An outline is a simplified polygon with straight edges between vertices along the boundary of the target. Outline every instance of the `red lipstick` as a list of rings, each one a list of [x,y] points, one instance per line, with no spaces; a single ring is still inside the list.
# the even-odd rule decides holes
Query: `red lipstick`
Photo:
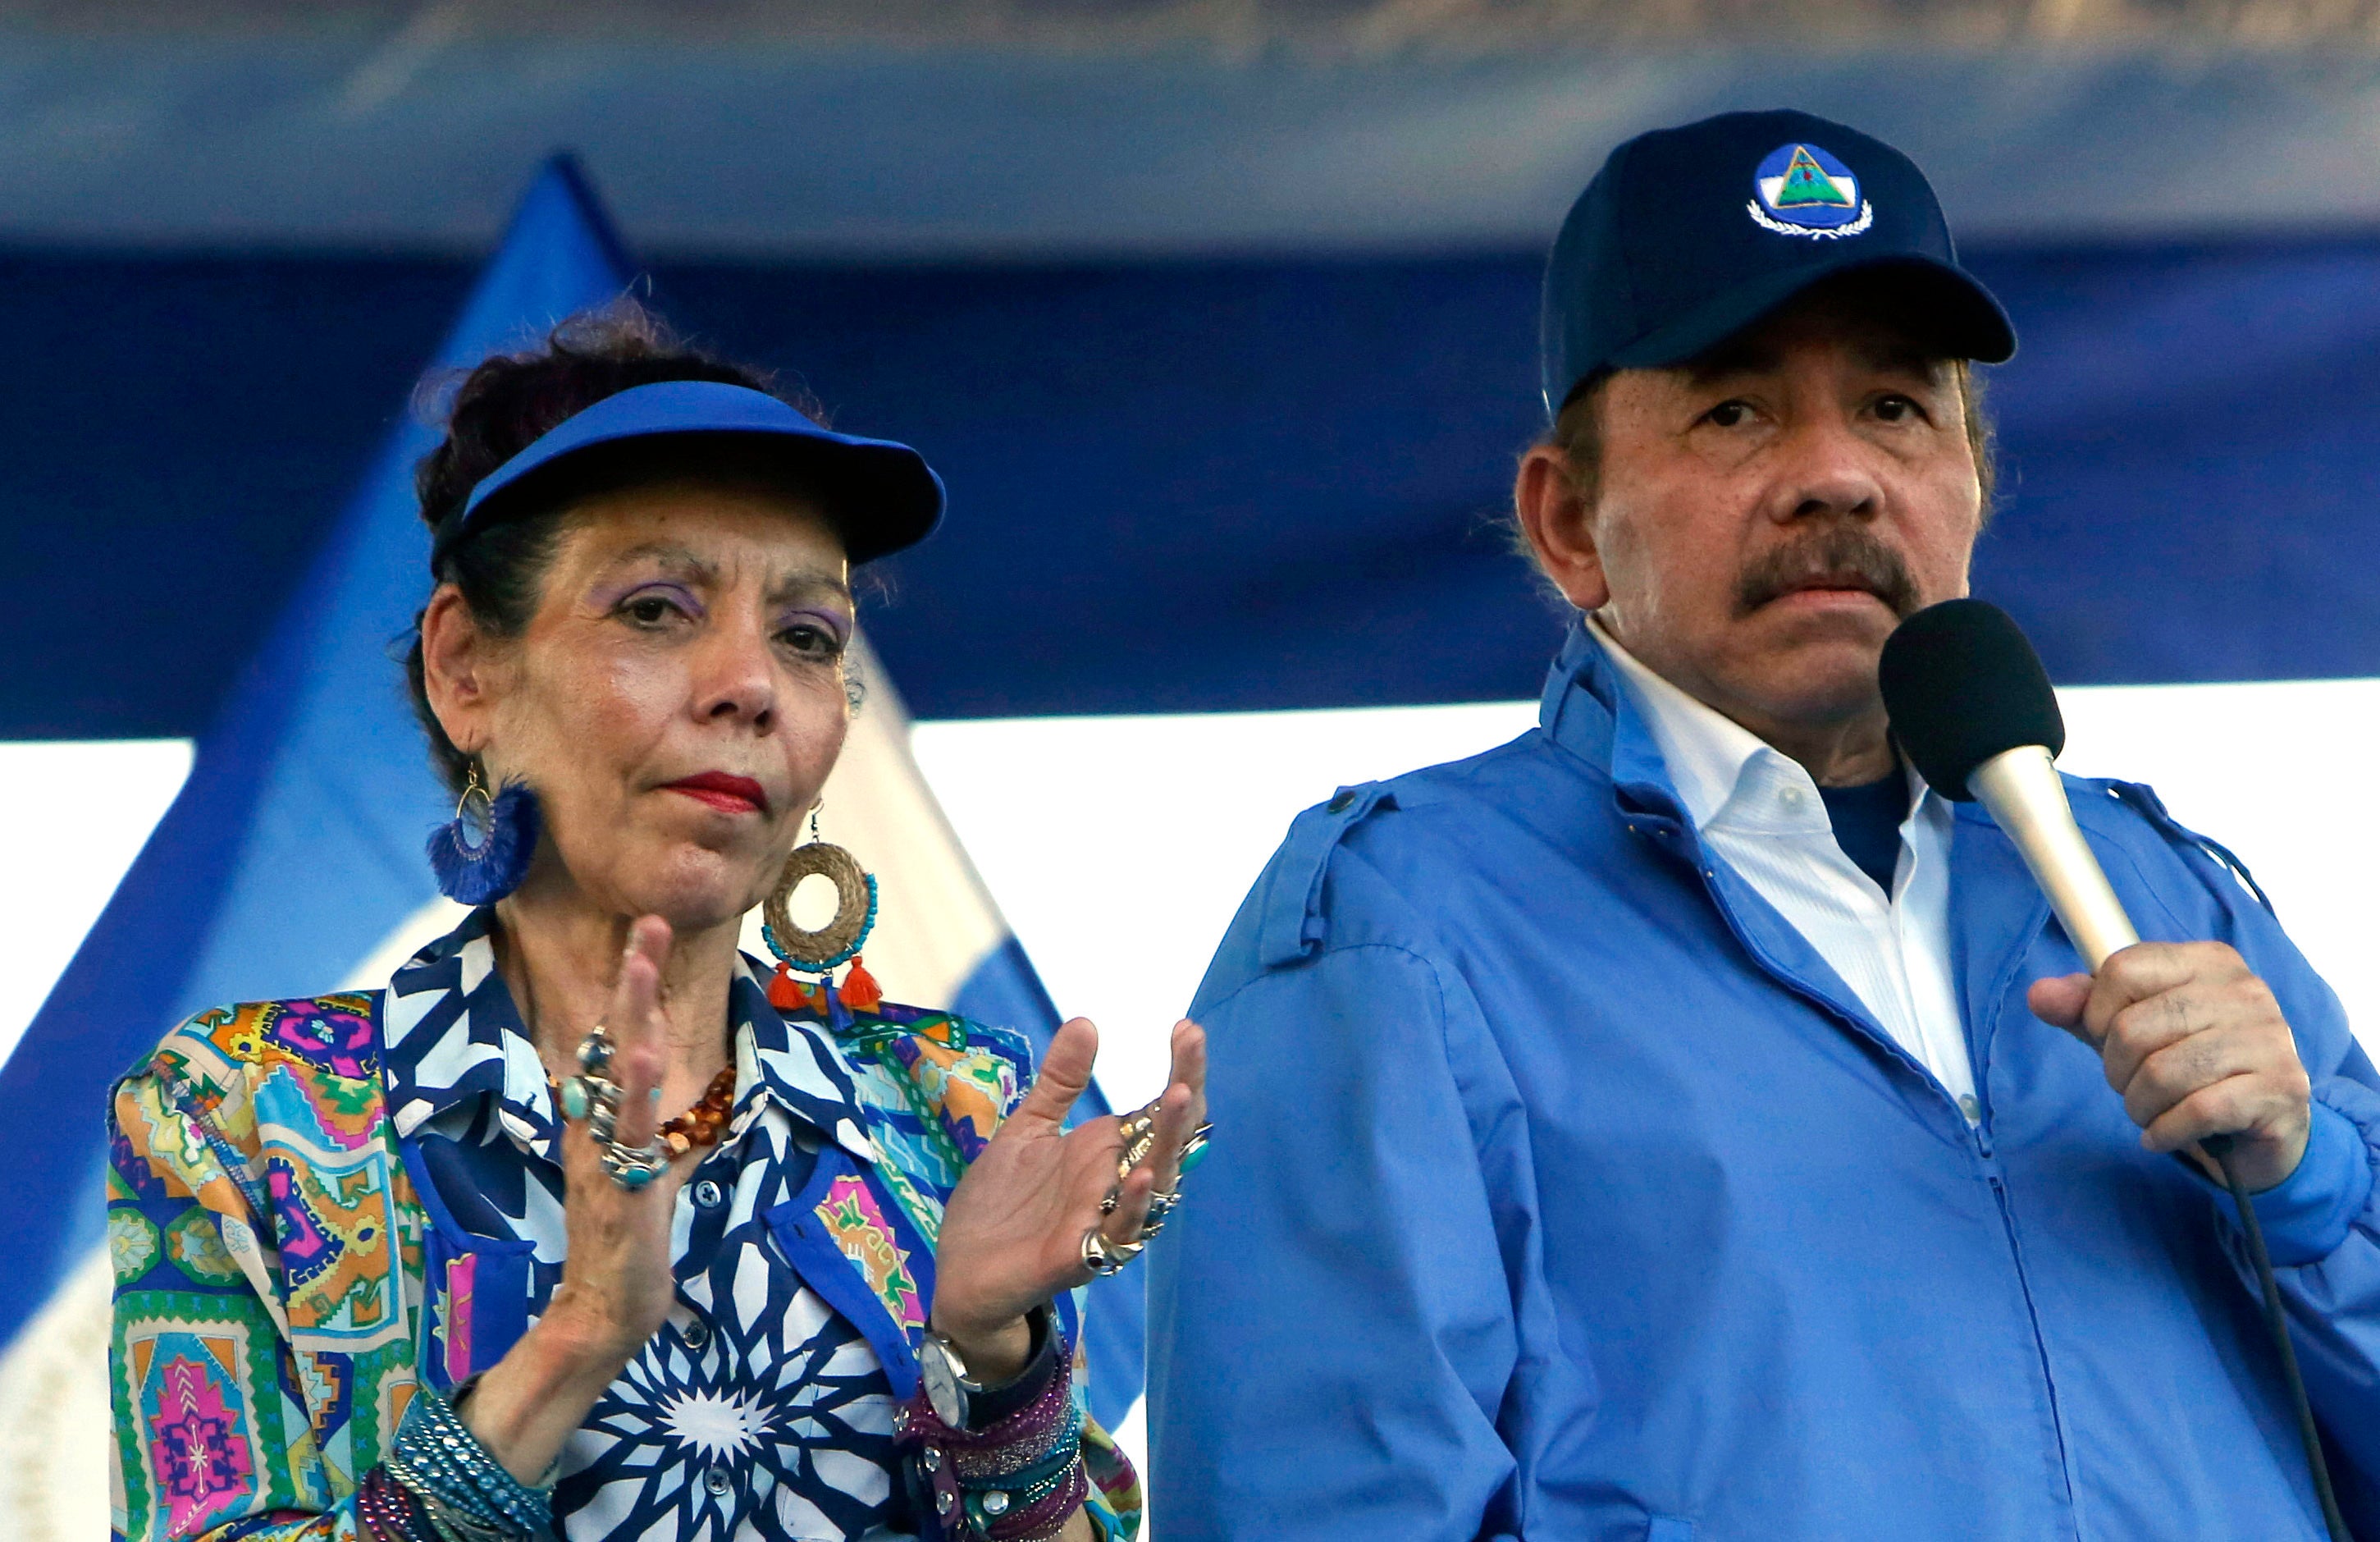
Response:
[[[678,791],[727,814],[767,813],[768,803],[763,788],[755,779],[716,772],[707,772],[663,785],[665,789]]]

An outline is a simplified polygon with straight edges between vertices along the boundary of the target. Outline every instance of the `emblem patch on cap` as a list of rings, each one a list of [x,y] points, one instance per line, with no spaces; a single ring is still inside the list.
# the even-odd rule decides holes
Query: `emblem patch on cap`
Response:
[[[1861,235],[1870,227],[1874,214],[1872,204],[1862,195],[1857,177],[1838,159],[1819,146],[1796,142],[1779,147],[1761,163],[1754,177],[1755,197],[1746,203],[1747,214],[1762,227],[1778,234],[1816,239],[1830,239]]]

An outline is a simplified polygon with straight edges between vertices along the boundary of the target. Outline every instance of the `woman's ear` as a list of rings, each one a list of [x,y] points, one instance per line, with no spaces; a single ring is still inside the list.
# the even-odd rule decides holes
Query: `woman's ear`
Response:
[[[420,621],[424,690],[431,710],[455,747],[468,756],[478,756],[488,743],[494,708],[492,641],[476,620],[456,584],[443,583],[433,593]]]
[[[1518,469],[1514,491],[1515,513],[1540,570],[1579,610],[1592,612],[1609,602],[1609,589],[1594,537],[1590,511],[1560,448],[1541,444],[1528,450]]]

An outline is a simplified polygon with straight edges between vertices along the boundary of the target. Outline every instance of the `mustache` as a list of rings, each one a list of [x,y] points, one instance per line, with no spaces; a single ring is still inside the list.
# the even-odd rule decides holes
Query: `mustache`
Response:
[[[1818,586],[1865,589],[1888,606],[1897,617],[1905,618],[1918,608],[1917,586],[1900,555],[1863,526],[1834,522],[1756,557],[1738,577],[1735,611],[1740,618],[1796,590]]]

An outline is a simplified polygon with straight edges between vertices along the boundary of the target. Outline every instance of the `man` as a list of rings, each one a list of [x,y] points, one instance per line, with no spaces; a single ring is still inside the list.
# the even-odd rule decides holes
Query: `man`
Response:
[[[1538,729],[1485,756],[1342,792],[1300,818],[1234,921],[1193,1009],[1214,1039],[1213,1117],[1227,1137],[1156,1256],[1150,1304],[1155,1513],[1167,1539],[1426,1539],[2309,1538],[2323,1533],[2285,1379],[2261,1324],[2233,1214],[2198,1163],[2196,1142],[2232,1133],[2297,1326],[2297,1350],[2349,1511],[2380,1537],[2380,1211],[2373,1201],[2380,1083],[2327,991],[2246,885],[2139,787],[2070,781],[2078,819],[2146,940],[2087,976],[2009,842],[1976,804],[1945,802],[1898,759],[1876,682],[1881,644],[1908,612],[1962,594],[1986,504],[1987,459],[1968,361],[2003,361],[2015,345],[2000,308],[1959,265],[1930,187],[1900,153],[1849,128],[1795,113],[1729,115],[1621,145],[1572,209],[1548,264],[1543,344],[1552,435],[1520,465],[1516,511],[1536,565],[1581,614],[1550,672]]]

